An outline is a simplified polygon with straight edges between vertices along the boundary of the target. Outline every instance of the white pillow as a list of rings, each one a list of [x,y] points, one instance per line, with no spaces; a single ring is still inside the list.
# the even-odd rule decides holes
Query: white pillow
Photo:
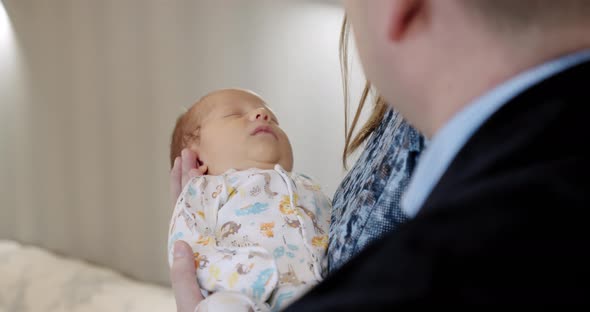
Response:
[[[122,311],[130,312],[141,311],[176,311],[173,294],[170,289],[150,284],[137,282],[127,278],[113,271],[95,266],[82,261],[64,258],[39,248],[21,245],[12,241],[0,240],[0,312],[16,311],[20,312],[81,311],[87,312]]]

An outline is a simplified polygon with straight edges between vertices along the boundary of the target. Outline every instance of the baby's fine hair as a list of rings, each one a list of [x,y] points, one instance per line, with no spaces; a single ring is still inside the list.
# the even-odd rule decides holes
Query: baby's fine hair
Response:
[[[199,123],[200,119],[193,112],[198,103],[195,104],[185,112],[178,117],[172,134],[170,146],[170,167],[173,168],[175,159],[181,155],[181,151],[195,138],[195,134],[199,127]]]

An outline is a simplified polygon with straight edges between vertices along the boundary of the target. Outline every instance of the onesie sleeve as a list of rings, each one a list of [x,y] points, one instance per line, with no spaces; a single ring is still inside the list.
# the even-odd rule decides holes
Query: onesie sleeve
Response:
[[[173,245],[176,240],[182,240],[188,243],[192,248],[194,255],[198,283],[205,295],[212,293],[229,291],[240,293],[248,297],[253,302],[266,302],[277,285],[279,275],[274,258],[271,253],[262,247],[256,246],[233,247],[219,245],[220,237],[229,231],[239,231],[240,224],[234,222],[224,223],[220,228],[217,224],[218,210],[227,203],[228,193],[228,184],[223,176],[203,176],[193,178],[184,189],[178,199],[170,223],[168,246],[168,252],[169,264],[172,265],[173,257]],[[217,302],[223,301],[212,298]],[[228,298],[237,298],[233,295]]]
[[[314,267],[314,272],[319,281],[326,277],[328,264],[326,255],[328,246],[330,221],[331,221],[332,206],[329,197],[323,192],[322,187],[311,178],[303,174],[298,173],[293,175],[293,178],[298,187],[301,198],[298,205],[299,212],[308,217],[312,224],[313,230],[308,232],[307,243],[315,258],[319,261],[319,265]]]
[[[225,191],[223,180],[216,176],[200,176],[190,180],[178,197],[172,217],[170,221],[168,247],[168,256],[169,264],[172,265],[173,257],[173,248],[174,242],[180,239],[188,243],[194,250],[197,245],[206,246],[214,242],[213,232],[217,220],[217,209],[224,203]],[[198,256],[195,252],[196,265]]]

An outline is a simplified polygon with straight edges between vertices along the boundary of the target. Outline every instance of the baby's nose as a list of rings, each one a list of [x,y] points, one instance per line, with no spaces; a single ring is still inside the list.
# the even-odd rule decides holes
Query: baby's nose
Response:
[[[269,116],[268,112],[263,108],[259,108],[261,109],[257,109],[251,112],[250,117],[251,121],[261,120],[266,121],[268,121],[270,117]]]

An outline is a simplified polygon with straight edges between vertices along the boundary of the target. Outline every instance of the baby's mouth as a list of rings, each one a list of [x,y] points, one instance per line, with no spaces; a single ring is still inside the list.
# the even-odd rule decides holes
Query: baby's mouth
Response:
[[[253,136],[260,134],[269,134],[275,137],[275,139],[278,139],[277,135],[275,134],[273,129],[269,126],[257,126],[251,134]]]

